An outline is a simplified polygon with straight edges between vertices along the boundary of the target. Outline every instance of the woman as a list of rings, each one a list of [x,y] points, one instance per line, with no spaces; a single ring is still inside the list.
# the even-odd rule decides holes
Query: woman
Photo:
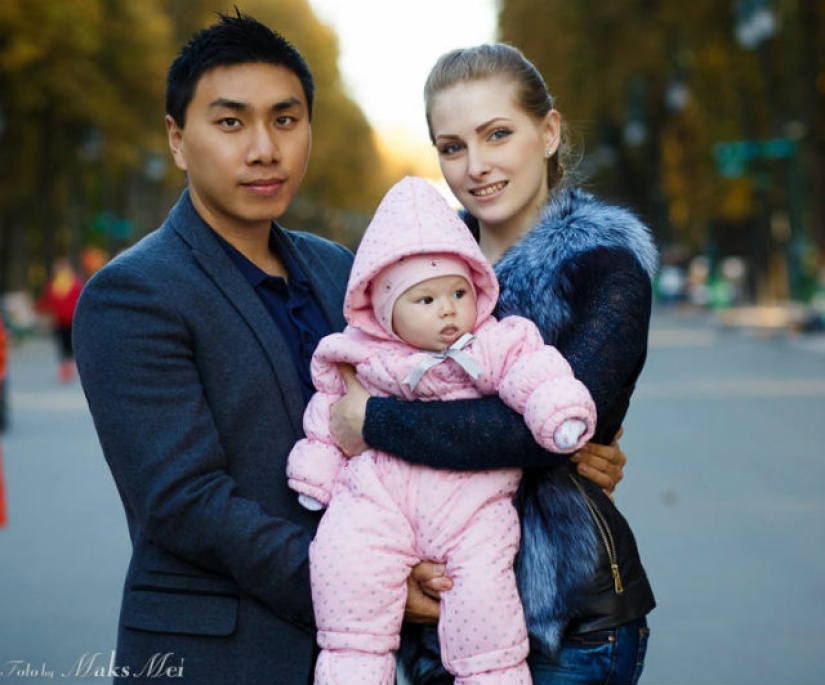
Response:
[[[429,75],[425,89],[427,121],[444,178],[466,210],[465,219],[501,282],[498,316],[518,314],[534,320],[548,344],[556,345],[592,394],[599,414],[593,442],[607,446],[617,437],[646,354],[651,302],[651,279],[657,267],[656,251],[647,229],[628,211],[602,203],[579,189],[564,187],[560,162],[561,119],[538,71],[518,50],[502,43],[452,51],[439,59]],[[335,436],[348,452],[360,431],[366,444],[412,462],[450,469],[522,468],[526,470],[516,501],[522,520],[522,544],[516,568],[531,640],[530,668],[535,683],[636,683],[642,671],[647,641],[646,616],[656,605],[630,529],[608,495],[592,482],[578,477],[570,460],[543,453],[529,438],[522,421],[493,399],[428,404],[365,397],[359,389],[337,409]],[[415,641],[407,644],[401,658],[413,683],[448,682],[433,650],[434,630],[418,627]]]

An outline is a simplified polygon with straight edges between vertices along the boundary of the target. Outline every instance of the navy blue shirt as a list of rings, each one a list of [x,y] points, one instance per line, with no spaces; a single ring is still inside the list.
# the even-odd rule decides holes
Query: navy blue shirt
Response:
[[[224,249],[257,294],[283,335],[304,388],[304,398],[306,402],[316,392],[311,379],[310,368],[311,358],[321,338],[333,332],[310,286],[309,281],[278,231],[273,227],[270,234],[270,250],[279,257],[288,275],[288,280],[267,274],[219,235],[215,234]]]

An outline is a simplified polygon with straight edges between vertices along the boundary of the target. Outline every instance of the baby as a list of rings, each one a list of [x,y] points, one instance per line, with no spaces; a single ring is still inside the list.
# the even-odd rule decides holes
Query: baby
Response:
[[[495,275],[469,231],[448,203],[427,181],[409,176],[394,186],[383,199],[357,250],[345,300],[346,331],[323,338],[312,360],[312,375],[317,389],[304,416],[305,439],[296,444],[288,463],[289,483],[307,508],[327,508],[310,549],[312,590],[321,651],[315,671],[315,685],[392,685],[396,679],[393,651],[398,648],[409,570],[422,559],[444,563],[454,588],[442,594],[439,628],[444,666],[456,676],[456,684],[529,684],[528,637],[512,565],[520,542],[519,520],[511,501],[522,475],[518,469],[455,473],[411,464],[370,449],[348,461],[335,445],[329,429],[329,407],[346,392],[338,364],[351,364],[365,387],[374,394],[408,399],[441,400],[469,398],[496,393],[523,417],[538,442],[549,451],[564,453],[579,449],[593,433],[596,420],[594,404],[585,386],[575,379],[566,360],[544,341],[532,321],[519,317],[493,318],[499,289]]]

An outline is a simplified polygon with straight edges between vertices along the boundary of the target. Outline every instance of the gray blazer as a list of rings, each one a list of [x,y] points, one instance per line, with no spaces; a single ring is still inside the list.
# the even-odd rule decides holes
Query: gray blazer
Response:
[[[133,551],[125,582],[115,662],[116,682],[157,682],[160,674],[175,683],[226,683],[299,685],[311,681],[314,641],[307,549],[319,518],[301,507],[286,484],[285,465],[289,450],[302,435],[303,402],[300,382],[283,337],[262,303],[193,208],[186,190],[162,226],[104,267],[85,287],[75,314],[74,337],[77,365],[102,448],[124,505]],[[353,255],[345,248],[316,236],[280,229],[305,272],[333,330],[343,329],[342,302]]]

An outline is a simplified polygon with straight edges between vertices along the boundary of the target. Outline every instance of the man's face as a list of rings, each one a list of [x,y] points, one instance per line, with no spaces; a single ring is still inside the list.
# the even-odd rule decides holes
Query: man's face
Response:
[[[168,115],[166,121],[169,143],[176,165],[187,173],[189,190],[194,205],[201,216],[211,227],[228,240],[247,237],[252,230],[268,233],[270,222],[284,213],[295,195],[305,174],[311,146],[311,130],[307,103],[299,78],[287,68],[270,64],[249,63],[215,68],[204,73],[198,83],[192,100],[186,112],[186,124],[182,129]]]

